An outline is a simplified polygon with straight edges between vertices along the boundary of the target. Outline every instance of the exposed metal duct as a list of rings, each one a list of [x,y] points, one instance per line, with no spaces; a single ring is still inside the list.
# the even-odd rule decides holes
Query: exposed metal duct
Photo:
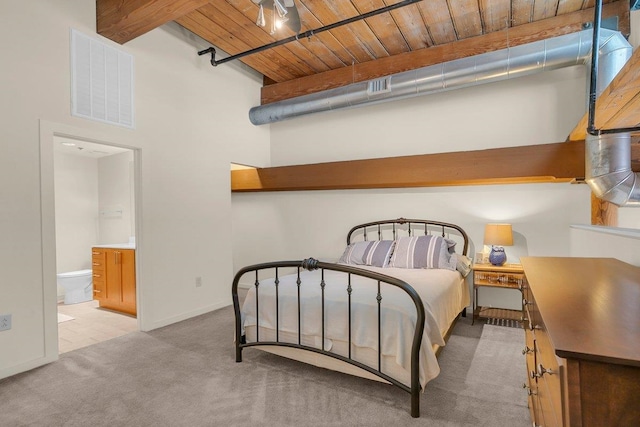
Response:
[[[620,206],[629,206],[640,207],[640,174],[633,172],[631,168],[631,153],[630,136],[627,132],[622,134],[603,134],[598,136],[588,135],[586,139],[585,153],[586,159],[586,180],[595,195],[599,198]]]
[[[443,63],[396,74],[372,81],[362,82],[251,108],[249,114],[251,122],[255,125],[271,123],[308,114],[383,102],[416,96],[431,94],[486,83],[494,82],[574,65],[585,65],[590,56],[592,41],[592,29],[579,32]],[[629,45],[620,33],[603,29],[605,44],[615,44],[612,39],[617,37]]]
[[[371,81],[356,83],[338,88],[251,108],[249,115],[251,122],[256,126],[314,113],[366,105],[430,94],[504,80],[574,65],[589,65],[593,40],[593,30],[579,32],[557,37],[396,74]],[[618,205],[640,206],[640,177],[631,170],[629,134],[596,135],[588,135],[586,141],[586,181],[598,197]],[[597,80],[598,94],[604,90],[630,57],[633,48],[619,32],[600,28]]]
[[[585,180],[597,197],[620,206],[631,206],[640,207],[640,174],[633,172],[631,168],[631,149],[629,133],[595,135],[587,134],[585,150]],[[609,33],[600,38],[596,75],[596,93],[598,97],[611,82],[632,55],[632,48],[626,40],[612,37]],[[601,36],[604,30],[600,29]]]

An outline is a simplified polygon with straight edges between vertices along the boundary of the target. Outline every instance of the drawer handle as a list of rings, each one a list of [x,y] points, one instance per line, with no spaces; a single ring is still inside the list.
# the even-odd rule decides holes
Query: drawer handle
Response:
[[[94,288],[94,293],[101,293],[101,290],[95,290]]]
[[[94,262],[93,265],[95,266],[99,266],[102,264],[100,263]]]
[[[102,277],[98,274],[93,274],[93,277],[99,278]]]
[[[537,395],[537,391],[536,390],[532,390],[526,383],[523,383],[522,387],[527,390],[527,394],[530,396],[535,395]]]
[[[522,303],[523,306],[532,305],[533,305],[533,302],[529,301],[528,300],[523,298]]]
[[[101,253],[99,252],[92,252],[92,255],[101,255]]]
[[[530,374],[530,378],[535,379],[540,377],[536,371],[535,370],[531,370],[529,374]]]
[[[519,289],[522,291],[529,288],[528,287],[526,284],[521,284],[520,286],[519,284]]]
[[[535,351],[527,346],[524,346],[526,347],[522,350],[522,354],[524,355],[529,354],[534,352]]]
[[[556,372],[550,369],[548,369],[544,368],[542,364],[539,364],[538,367],[538,371],[537,373],[538,377],[542,377],[545,373],[551,375],[557,374],[556,373]]]

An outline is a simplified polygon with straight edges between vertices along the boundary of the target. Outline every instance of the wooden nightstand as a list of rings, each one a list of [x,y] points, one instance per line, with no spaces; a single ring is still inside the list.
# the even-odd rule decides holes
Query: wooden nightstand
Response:
[[[522,317],[523,310],[518,310],[490,307],[483,307],[478,305],[478,289],[482,287],[489,287],[511,289],[521,292],[526,281],[523,268],[520,264],[506,264],[502,266],[495,266],[491,264],[474,264],[473,269],[474,273],[473,278],[474,294],[473,309],[473,318],[472,323],[478,318],[493,318],[513,320],[520,322]]]

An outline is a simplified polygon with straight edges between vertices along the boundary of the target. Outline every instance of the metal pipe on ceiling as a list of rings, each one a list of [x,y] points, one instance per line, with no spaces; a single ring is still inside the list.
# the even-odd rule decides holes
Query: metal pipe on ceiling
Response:
[[[359,15],[349,18],[318,28],[294,35],[284,39],[243,52],[219,60],[215,60],[216,50],[212,47],[199,51],[198,55],[203,55],[211,52],[211,64],[215,66],[237,59],[277,47],[300,39],[309,38],[322,32],[327,31],[355,22],[384,13],[422,1],[423,0],[403,0],[403,1],[387,6]]]

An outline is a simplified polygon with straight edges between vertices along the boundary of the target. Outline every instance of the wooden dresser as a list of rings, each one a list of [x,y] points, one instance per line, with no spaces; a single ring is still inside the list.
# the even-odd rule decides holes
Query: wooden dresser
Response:
[[[526,340],[525,354],[528,373],[529,404],[534,426],[640,426],[640,268],[612,258],[573,258],[523,257],[521,260],[527,280],[523,290],[523,312]]]

